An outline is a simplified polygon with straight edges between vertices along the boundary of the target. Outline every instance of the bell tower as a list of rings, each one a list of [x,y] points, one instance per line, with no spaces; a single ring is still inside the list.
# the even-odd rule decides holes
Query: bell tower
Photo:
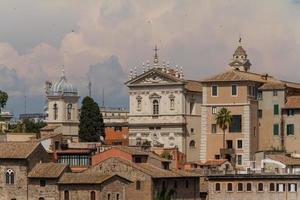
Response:
[[[233,55],[233,57],[230,63],[229,64],[230,67],[234,69],[242,71],[246,71],[246,72],[250,70],[251,64],[248,58],[247,59],[247,54],[245,50],[243,48],[241,44],[241,37],[239,40],[239,45],[235,51]]]

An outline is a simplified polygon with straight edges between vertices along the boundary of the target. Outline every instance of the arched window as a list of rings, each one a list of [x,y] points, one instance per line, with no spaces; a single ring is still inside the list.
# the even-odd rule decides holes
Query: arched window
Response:
[[[57,120],[58,116],[58,107],[56,103],[53,105],[53,112],[54,120]]]
[[[247,183],[246,188],[247,191],[252,191],[252,187],[251,183]]]
[[[153,100],[153,115],[158,115],[159,113],[159,104],[158,100]]]
[[[6,175],[6,184],[10,184],[10,185],[14,184],[14,180],[15,176],[14,171],[12,169],[8,169],[6,172],[5,177]]]
[[[263,183],[258,183],[258,191],[263,191],[264,190],[264,186]]]
[[[107,200],[111,200],[111,194],[107,194]]]
[[[136,181],[136,190],[140,190],[141,188],[141,181],[137,180],[139,181]]]
[[[228,183],[227,186],[227,191],[231,192],[232,190],[233,192],[233,188],[232,183]]]
[[[72,104],[68,104],[67,107],[67,120],[71,120],[72,116]]]
[[[175,99],[174,98],[170,98],[170,108],[171,110],[174,109],[175,105]]]
[[[215,186],[215,191],[219,192],[221,190],[221,186],[220,183],[216,183]]]
[[[238,191],[243,191],[243,183],[238,183]]]
[[[118,192],[116,195],[116,200],[120,200],[120,194]]]
[[[191,140],[189,145],[191,149],[192,148],[195,148],[195,141],[193,140]]]
[[[69,191],[65,190],[67,191],[64,191],[64,200],[69,200]]]
[[[96,195],[95,191],[91,191],[90,195],[90,199],[92,200],[96,200]]]

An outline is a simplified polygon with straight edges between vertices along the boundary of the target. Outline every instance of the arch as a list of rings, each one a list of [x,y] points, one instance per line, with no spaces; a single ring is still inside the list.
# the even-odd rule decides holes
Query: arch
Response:
[[[53,108],[53,116],[54,120],[57,120],[58,116],[58,108],[57,103],[54,103]]]
[[[189,144],[190,149],[191,148],[195,148],[196,143],[195,142],[194,140],[191,140]]]
[[[220,183],[216,183],[215,186],[215,191],[220,191],[221,190],[221,186]]]
[[[227,191],[231,192],[232,190],[233,192],[233,187],[232,183],[227,183]]]
[[[96,200],[96,195],[95,191],[91,191],[90,196],[90,200]]]
[[[111,200],[111,194],[109,192],[107,195],[107,200]]]
[[[118,192],[116,195],[116,200],[120,200],[120,194]]]
[[[6,180],[6,184],[8,184],[13,185],[15,181],[15,174],[13,170],[11,169],[7,169],[6,173],[5,174]]]
[[[152,103],[153,105],[153,115],[158,115],[159,113],[159,102],[156,98],[155,101],[154,99]]]
[[[72,118],[72,104],[68,104],[67,107],[67,120],[71,120]]]

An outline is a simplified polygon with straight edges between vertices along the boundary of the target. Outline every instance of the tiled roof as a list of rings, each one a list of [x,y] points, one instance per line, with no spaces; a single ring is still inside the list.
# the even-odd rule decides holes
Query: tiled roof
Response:
[[[0,159],[25,159],[37,148],[40,143],[34,142],[0,142]]]
[[[179,170],[172,170],[174,169],[167,170],[160,168],[157,167],[148,163],[134,163],[130,161],[121,158],[115,157],[111,158],[109,158],[98,164],[100,164],[107,161],[108,160],[112,159],[116,160],[116,161],[124,164],[137,169],[138,170],[142,171],[143,173],[147,174],[153,178],[166,178],[185,177],[199,177],[199,175],[195,173],[187,172],[189,171]]]
[[[300,158],[295,158],[284,155],[283,155],[277,154],[279,155],[268,155],[267,157],[273,160],[279,161],[280,162],[286,165],[300,165]]]
[[[64,174],[60,179],[58,183],[61,184],[100,184],[111,178],[115,176],[117,176],[128,181],[130,181],[130,180],[116,174],[110,175],[104,175],[93,173],[64,173]]]
[[[202,86],[200,82],[198,81],[191,80],[187,80],[186,83],[185,88],[190,91],[195,92],[201,92],[202,90]]]
[[[218,166],[223,164],[228,160],[224,159],[211,159],[213,160],[208,160],[203,164],[201,165],[206,166]]]
[[[286,99],[286,104],[285,102],[284,108],[300,108],[300,96],[288,96]]]
[[[170,160],[163,158],[156,154],[150,151],[145,151],[140,148],[142,147],[137,147],[121,146],[115,146],[112,148],[115,148],[125,152],[132,155],[145,155],[160,161],[165,162],[171,162]]]
[[[30,172],[28,176],[30,178],[59,178],[63,172],[68,166],[66,164],[56,163],[38,163]]]
[[[244,50],[242,46],[238,46],[234,53],[234,55],[246,55],[246,51]]]
[[[280,89],[284,89],[286,88],[286,84],[282,82],[268,82],[264,84],[260,87],[258,88],[262,90],[267,90]]]

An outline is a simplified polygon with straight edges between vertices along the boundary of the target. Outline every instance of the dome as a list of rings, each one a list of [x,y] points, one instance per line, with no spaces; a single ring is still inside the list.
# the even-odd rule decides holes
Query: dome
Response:
[[[63,71],[63,73],[59,81],[57,82],[53,82],[55,83],[51,86],[50,93],[51,96],[77,96],[78,94],[77,90],[72,84],[68,82],[66,77]]]

